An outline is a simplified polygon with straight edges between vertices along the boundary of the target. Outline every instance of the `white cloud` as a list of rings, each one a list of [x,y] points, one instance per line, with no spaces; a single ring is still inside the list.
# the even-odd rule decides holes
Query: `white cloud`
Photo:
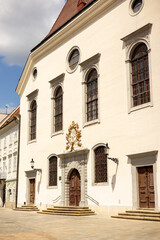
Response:
[[[33,0],[35,1],[29,0],[24,1],[20,0],[0,0],[0,55],[4,56],[3,60],[9,65],[24,65],[25,62],[29,54],[31,49],[37,45],[47,35],[63,6],[66,0]]]

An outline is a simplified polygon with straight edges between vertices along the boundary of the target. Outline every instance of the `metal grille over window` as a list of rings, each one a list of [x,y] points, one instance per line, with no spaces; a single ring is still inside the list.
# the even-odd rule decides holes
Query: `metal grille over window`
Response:
[[[36,119],[37,105],[35,100],[33,100],[30,107],[30,140],[32,140],[36,139]]]
[[[98,118],[98,79],[97,72],[94,68],[89,74],[87,78],[87,121],[90,121]]]
[[[55,132],[62,130],[63,124],[62,125],[63,113],[63,101],[62,88],[60,87],[58,87],[57,91],[56,89],[55,98]]]
[[[57,157],[54,156],[50,158],[49,161],[49,186],[57,186]]]
[[[107,158],[105,152],[105,147],[101,146],[95,149],[95,183],[106,182],[107,182]]]
[[[147,46],[143,43],[142,43],[137,46],[132,55],[131,61],[132,67],[132,90],[133,96],[132,94],[133,102],[133,106],[135,106],[149,102],[150,102],[150,92],[149,75],[148,56]]]
[[[69,67],[71,70],[75,69],[79,61],[79,54],[80,56],[78,49],[77,49],[73,50],[73,51],[70,56],[69,59]]]

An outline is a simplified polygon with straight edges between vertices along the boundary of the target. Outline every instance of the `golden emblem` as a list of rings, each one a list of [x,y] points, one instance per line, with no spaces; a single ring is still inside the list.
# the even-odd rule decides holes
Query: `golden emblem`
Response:
[[[66,145],[66,150],[70,150],[71,152],[75,150],[77,147],[81,147],[82,146],[81,141],[81,131],[79,129],[79,125],[73,121],[72,120],[72,124],[69,126],[68,130],[68,134],[66,134],[66,138],[67,142]]]

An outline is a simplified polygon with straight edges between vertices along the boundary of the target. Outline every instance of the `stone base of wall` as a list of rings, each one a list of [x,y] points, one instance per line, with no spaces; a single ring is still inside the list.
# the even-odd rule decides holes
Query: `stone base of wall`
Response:
[[[15,208],[15,202],[6,202],[5,205],[6,208],[11,208],[11,209]]]
[[[89,208],[93,210],[93,212],[94,210],[96,214],[100,215],[104,215],[109,217],[113,215],[117,215],[119,212],[123,212],[122,213],[126,211],[127,210],[132,210],[132,206],[97,206],[89,205]]]

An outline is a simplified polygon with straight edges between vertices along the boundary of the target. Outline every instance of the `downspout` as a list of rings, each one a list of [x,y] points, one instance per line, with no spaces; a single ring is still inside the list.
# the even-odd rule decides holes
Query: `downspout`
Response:
[[[16,195],[15,208],[17,208],[18,196],[18,188],[19,174],[19,163],[20,149],[20,135],[21,121],[21,116],[20,113],[18,117],[16,116],[15,116],[19,123],[18,136],[18,147],[17,162],[17,167],[16,182]]]

